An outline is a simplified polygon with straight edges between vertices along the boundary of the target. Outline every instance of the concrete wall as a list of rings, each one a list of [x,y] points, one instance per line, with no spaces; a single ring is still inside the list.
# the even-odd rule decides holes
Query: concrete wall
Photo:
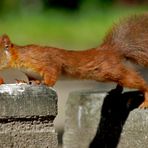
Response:
[[[58,144],[57,138],[57,134],[54,127],[53,122],[57,114],[57,96],[55,91],[51,88],[50,88],[43,86],[32,86],[24,84],[9,84],[5,85],[0,85],[0,147],[3,148],[57,148]]]
[[[126,92],[122,93],[122,89],[118,88],[111,91],[109,93],[97,91],[79,91],[71,93],[68,99],[66,106],[65,132],[64,134],[63,141],[64,148],[106,148],[114,148],[118,147],[119,148],[147,148],[148,142],[148,133],[147,135],[148,127],[148,110],[143,110],[137,108],[143,100],[143,94],[137,91],[130,92]]]
[[[124,123],[122,119],[117,122],[112,121],[113,115],[107,114],[104,121],[104,116],[102,113],[102,107],[106,93],[113,85],[99,83],[90,81],[66,80],[61,80],[56,83],[55,89],[57,90],[59,100],[58,103],[58,118],[56,118],[56,128],[63,128],[65,117],[64,113],[65,111],[65,102],[67,99],[69,92],[77,90],[87,89],[98,90],[105,90],[105,92],[95,91],[79,91],[72,93],[69,97],[66,107],[66,119],[64,141],[64,147],[68,147],[68,142],[72,148],[74,147],[79,148],[88,147],[90,143],[93,139],[97,130],[97,135],[95,139],[95,145],[98,145],[102,147],[107,143],[112,143],[112,140],[106,142],[106,138],[115,139],[113,143],[117,144],[119,139],[120,142],[118,146],[119,148],[130,147],[135,147],[142,148],[147,146],[147,136],[146,132],[147,126],[147,110],[142,110],[136,109],[132,111],[125,111],[125,117],[127,118]],[[5,85],[1,86],[2,90],[0,93],[1,95],[8,94],[8,98],[6,100],[2,97],[0,104],[0,132],[3,136],[0,135],[0,143],[5,144],[0,146],[1,147],[33,147],[34,144],[39,147],[43,147],[48,145],[48,147],[57,147],[57,135],[53,126],[53,120],[56,115],[52,116],[48,116],[49,112],[53,112],[51,111],[52,105],[50,101],[43,101],[44,93],[50,96],[44,89],[48,91],[53,90],[45,87],[43,88],[38,86],[41,91],[35,92],[38,87],[21,86],[13,84],[15,85]],[[5,80],[9,83],[15,83],[15,78],[27,80],[26,76],[15,75],[17,73],[8,72],[9,76]],[[12,97],[11,92],[15,94],[19,93],[15,90],[19,90],[20,97]],[[31,100],[26,98],[32,98],[34,94],[38,96],[39,102],[35,99]],[[40,113],[43,114],[43,112],[39,112],[36,116],[36,112],[43,109],[46,116],[39,116]],[[25,94],[20,92],[25,92],[31,90],[25,98],[27,99],[23,101]],[[117,130],[116,126],[112,126],[112,122],[120,125]],[[31,137],[32,140],[23,136],[25,134],[29,134],[28,137]],[[110,98],[111,102],[109,102],[109,106],[113,102],[117,102]],[[48,107],[48,110],[44,110],[45,103]],[[118,102],[119,109],[114,111],[118,113],[121,106],[120,106]],[[111,123],[108,130],[104,127],[108,127],[108,123]],[[99,142],[104,140],[104,144]],[[57,109],[55,108],[55,113],[57,113]],[[119,119],[116,116],[115,114],[115,119]],[[106,113],[110,113],[110,109]],[[111,119],[106,117],[111,116]],[[104,136],[101,134],[105,132]],[[55,104],[57,101],[55,98]],[[35,106],[31,106],[32,103]],[[119,115],[120,118],[121,111]],[[4,115],[3,113],[8,113]],[[21,110],[24,108],[24,111]],[[8,136],[5,135],[8,133]],[[9,107],[9,111],[7,110]],[[109,135],[106,133],[110,133]],[[102,140],[102,136],[104,139]],[[20,143],[20,145],[16,146]]]

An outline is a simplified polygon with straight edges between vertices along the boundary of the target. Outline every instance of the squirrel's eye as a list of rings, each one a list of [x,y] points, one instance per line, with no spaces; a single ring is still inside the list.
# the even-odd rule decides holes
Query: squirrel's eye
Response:
[[[5,45],[5,50],[7,50],[9,46],[7,45]]]

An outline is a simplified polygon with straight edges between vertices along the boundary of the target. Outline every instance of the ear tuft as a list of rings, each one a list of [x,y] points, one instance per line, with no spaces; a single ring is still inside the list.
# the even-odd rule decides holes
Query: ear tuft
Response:
[[[3,34],[0,38],[0,44],[5,48],[3,49],[8,50],[11,45],[11,42],[8,36],[9,35]]]
[[[4,34],[2,36],[2,42],[5,44],[9,45],[11,43],[9,38],[8,35]]]

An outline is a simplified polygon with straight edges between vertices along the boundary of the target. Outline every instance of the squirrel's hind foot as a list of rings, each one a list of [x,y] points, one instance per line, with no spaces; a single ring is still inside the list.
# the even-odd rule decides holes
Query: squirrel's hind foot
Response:
[[[144,101],[139,107],[141,109],[148,109],[148,101]]]
[[[148,92],[145,92],[144,96],[145,98],[144,102],[142,102],[142,103],[139,107],[139,108],[144,109],[148,109]]]

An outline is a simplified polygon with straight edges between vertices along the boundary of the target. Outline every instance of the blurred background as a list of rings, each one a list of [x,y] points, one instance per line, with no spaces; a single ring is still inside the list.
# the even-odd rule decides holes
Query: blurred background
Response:
[[[134,13],[139,13],[148,9],[148,0],[12,0],[0,0],[0,34],[7,33],[11,37],[12,41],[18,44],[25,44],[34,43],[38,44],[54,46],[62,48],[78,50],[82,50],[87,48],[92,47],[98,46],[107,30],[112,26],[113,22],[117,22],[121,16],[125,16]]]
[[[146,12],[148,9],[148,0],[12,0],[0,0],[0,35],[5,33],[9,35],[12,41],[13,42],[20,45],[31,44],[36,44],[53,46],[70,50],[82,50],[98,46],[101,42],[104,36],[114,23],[119,21],[123,16],[127,16],[131,14]],[[60,139],[63,132],[64,118],[65,103],[67,99],[70,92],[72,91],[84,89],[92,89],[105,90],[113,86],[107,84],[107,85],[90,81],[85,81],[60,79],[57,83],[55,87],[58,93],[59,99],[59,113],[55,121],[57,131],[58,130]],[[6,76],[9,80],[13,76],[18,78],[18,74],[12,72],[10,77],[10,72],[7,72]]]

